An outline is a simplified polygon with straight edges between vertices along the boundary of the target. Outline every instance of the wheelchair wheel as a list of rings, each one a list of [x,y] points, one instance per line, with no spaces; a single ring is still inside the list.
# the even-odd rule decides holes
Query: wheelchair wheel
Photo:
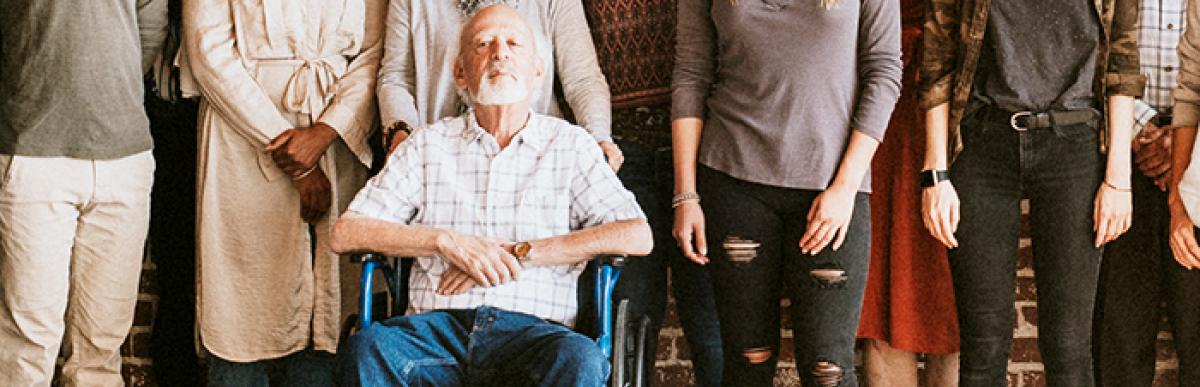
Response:
[[[648,377],[655,377],[655,375],[645,375],[646,371],[645,367],[646,361],[654,362],[653,354],[648,354],[646,346],[647,336],[649,333],[650,320],[648,316],[643,316],[637,323],[636,338],[636,345],[633,346],[631,355],[633,358],[630,366],[634,371],[634,376],[632,380],[632,387],[641,387],[646,384],[645,379]],[[647,356],[652,356],[648,360]]]
[[[617,308],[617,313],[613,322],[612,355],[612,370],[609,383],[611,387],[627,387],[631,385],[628,381],[630,375],[627,371],[630,358],[628,354],[631,341],[632,338],[629,333],[628,314],[628,307],[629,301],[626,299],[621,299]]]

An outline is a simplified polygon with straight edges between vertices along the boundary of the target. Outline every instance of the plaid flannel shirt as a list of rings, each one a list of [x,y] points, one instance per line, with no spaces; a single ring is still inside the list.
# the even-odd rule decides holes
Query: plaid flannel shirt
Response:
[[[1186,23],[1186,0],[1142,0],[1140,8],[1139,45],[1141,70],[1146,77],[1146,87],[1142,98],[1135,101],[1135,117],[1134,132],[1138,133],[1157,115],[1163,112],[1169,114],[1174,102],[1171,93],[1176,84],[1179,67],[1179,58],[1177,49]]]

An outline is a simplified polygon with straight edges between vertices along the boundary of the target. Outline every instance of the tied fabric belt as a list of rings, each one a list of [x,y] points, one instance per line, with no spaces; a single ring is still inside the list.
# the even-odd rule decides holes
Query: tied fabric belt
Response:
[[[347,64],[347,60],[339,54],[325,57],[312,59],[280,59],[258,60],[261,65],[296,67],[285,86],[282,97],[282,105],[289,112],[307,115],[315,121],[334,96],[334,88],[338,79],[344,74]]]

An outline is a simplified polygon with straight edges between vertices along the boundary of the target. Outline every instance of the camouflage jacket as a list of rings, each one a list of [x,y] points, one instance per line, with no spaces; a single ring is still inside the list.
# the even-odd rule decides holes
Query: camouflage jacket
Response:
[[[949,103],[948,138],[949,160],[953,160],[962,147],[959,126],[969,99],[984,39],[990,0],[930,0],[923,28],[923,51],[920,72],[920,107],[926,110],[944,103]],[[1140,72],[1138,54],[1137,31],[1139,0],[1092,0],[1101,20],[1102,35],[1097,55],[1094,89],[1097,96],[1127,95],[1137,97],[1144,91],[1144,77]],[[1101,137],[1101,152],[1107,142],[1107,121],[1103,121],[1106,128]],[[1108,106],[1103,101],[1099,104],[1102,114]]]

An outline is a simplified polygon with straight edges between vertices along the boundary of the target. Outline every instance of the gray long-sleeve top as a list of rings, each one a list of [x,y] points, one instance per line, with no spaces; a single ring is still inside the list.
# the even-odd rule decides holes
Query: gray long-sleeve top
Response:
[[[385,48],[378,79],[377,91],[382,124],[387,128],[398,121],[403,121],[416,128],[459,114],[459,100],[453,78],[453,67],[456,57],[461,26],[466,20],[455,1],[390,0],[385,35]],[[536,36],[546,75],[534,95],[533,109],[538,112],[559,117],[563,116],[553,94],[554,82],[561,82],[563,96],[573,112],[578,124],[586,129],[599,141],[611,140],[611,112],[609,87],[599,66],[594,47],[580,0],[508,0],[524,17]]]
[[[836,7],[826,10],[815,0],[678,0],[676,60],[672,85],[672,118],[696,117],[704,120],[698,162],[742,180],[781,187],[824,190],[833,180],[853,129],[881,141],[899,93],[902,75],[899,0],[840,0]],[[866,174],[860,191],[870,191],[870,173]]]
[[[0,0],[0,78],[0,154],[91,159],[114,159],[149,150],[152,146],[148,120],[143,108],[143,76],[165,42],[167,23],[167,0],[86,0],[54,1]]]

